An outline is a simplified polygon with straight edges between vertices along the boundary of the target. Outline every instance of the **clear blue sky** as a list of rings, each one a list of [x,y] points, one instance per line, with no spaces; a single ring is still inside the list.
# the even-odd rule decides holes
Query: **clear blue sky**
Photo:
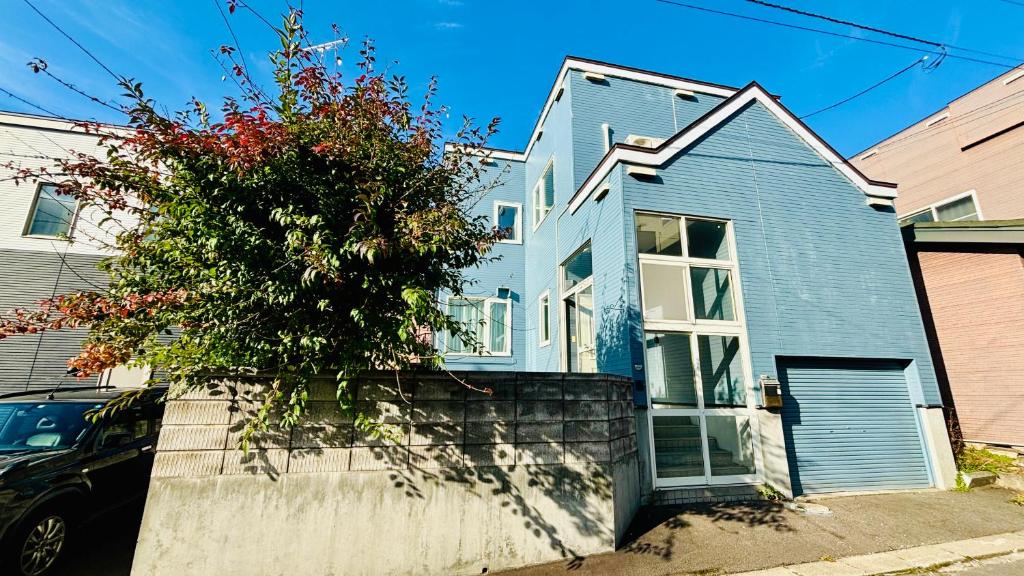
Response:
[[[735,86],[757,79],[799,116],[855,93],[914,61],[919,53],[694,12],[648,0],[545,1],[503,2],[475,0],[305,1],[306,21],[315,42],[332,40],[331,23],[337,23],[354,41],[369,35],[378,45],[380,63],[398,59],[392,70],[405,75],[419,93],[432,73],[440,78],[440,101],[452,108],[452,127],[459,115],[502,118],[502,132],[490,142],[496,147],[522,149],[564,55],[575,55]],[[33,0],[36,5],[114,70],[141,80],[148,94],[170,109],[179,109],[194,95],[212,105],[232,90],[208,52],[231,40],[212,0],[155,1],[105,0]],[[778,0],[785,4],[941,42],[1024,58],[1024,6],[1005,0],[864,1],[860,0]],[[24,64],[34,56],[47,60],[53,71],[91,93],[110,98],[119,93],[108,75],[19,0],[0,0],[0,86],[64,116],[119,121],[115,114],[31,72]],[[1003,68],[949,59],[929,74],[917,69],[849,104],[810,119],[808,123],[842,153],[852,154],[943,106],[947,101],[996,76]],[[276,41],[257,19],[241,10],[230,18],[251,66],[256,61],[266,73],[266,53]],[[830,25],[735,0],[688,0],[694,4],[816,27]],[[283,12],[283,0],[251,0],[251,4],[268,18]],[[0,109],[37,112],[1,93]],[[853,33],[848,27],[831,26],[836,32]]]

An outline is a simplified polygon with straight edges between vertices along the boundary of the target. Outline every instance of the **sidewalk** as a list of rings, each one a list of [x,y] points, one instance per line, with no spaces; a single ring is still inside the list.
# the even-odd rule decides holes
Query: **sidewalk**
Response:
[[[894,551],[912,555],[911,549],[921,549],[928,566],[951,558],[958,552],[942,548],[946,543],[1024,531],[1024,509],[1009,502],[1014,493],[998,488],[980,488],[967,493],[928,491],[823,498],[814,501],[829,508],[831,515],[806,514],[769,503],[714,504],[648,508],[640,511],[624,544],[614,553],[591,556],[503,572],[502,576],[581,576],[596,575],[639,576],[723,575],[810,563],[826,559],[855,558]],[[827,562],[826,571],[818,574],[843,575],[842,568],[855,569],[838,562]],[[982,553],[984,539],[978,541],[976,553]],[[804,573],[791,571],[775,573],[790,576]]]
[[[841,558],[834,561],[819,561],[742,573],[735,576],[872,576],[926,568],[936,568],[949,565],[1024,551],[1024,530],[990,536],[871,554]]]

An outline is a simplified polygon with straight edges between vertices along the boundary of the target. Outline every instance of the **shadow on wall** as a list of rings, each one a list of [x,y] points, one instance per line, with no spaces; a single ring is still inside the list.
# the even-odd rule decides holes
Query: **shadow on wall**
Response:
[[[380,373],[361,381],[357,393],[359,411],[388,426],[393,433],[387,439],[360,432],[337,406],[333,380],[315,381],[303,421],[292,430],[271,429],[253,434],[248,454],[235,450],[248,418],[256,414],[265,383],[212,382],[202,394],[209,400],[230,400],[230,424],[222,474],[264,475],[274,481],[289,472],[333,472],[380,471],[406,498],[424,500],[439,486],[459,486],[467,497],[496,502],[505,513],[522,518],[522,527],[557,555],[578,566],[590,551],[576,549],[568,540],[604,541],[608,550],[615,545],[615,520],[608,507],[594,504],[615,501],[613,465],[623,459],[637,457],[629,381],[605,375],[565,375],[554,373],[448,373],[424,371],[395,374]],[[557,505],[560,520],[552,522],[542,506]],[[469,389],[463,381],[478,389],[491,388],[491,395]]]

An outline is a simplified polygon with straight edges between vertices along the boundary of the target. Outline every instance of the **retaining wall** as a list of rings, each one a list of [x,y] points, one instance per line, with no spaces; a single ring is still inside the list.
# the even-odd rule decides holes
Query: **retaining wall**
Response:
[[[360,407],[392,424],[399,438],[395,444],[359,433],[337,407],[333,382],[323,381],[314,386],[306,420],[293,430],[272,430],[255,438],[247,455],[235,448],[247,415],[251,415],[265,381],[211,382],[208,388],[169,402],[163,423],[133,570],[134,575],[375,574],[471,574],[613,550],[628,526],[641,500],[630,380],[616,376],[477,372],[454,375],[476,387],[494,389],[491,395],[474,392],[446,373],[400,374],[401,390],[393,373],[369,376],[357,388]]]

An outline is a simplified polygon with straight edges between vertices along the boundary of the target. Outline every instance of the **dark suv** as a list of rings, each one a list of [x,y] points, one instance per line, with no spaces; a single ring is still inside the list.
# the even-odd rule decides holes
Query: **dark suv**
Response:
[[[36,576],[55,574],[76,528],[82,521],[143,496],[148,486],[155,446],[164,404],[158,401],[167,390],[158,388],[149,390],[131,405],[93,423],[85,416],[117,397],[124,390],[107,390],[92,388],[8,394],[0,397],[0,557],[0,573]]]

